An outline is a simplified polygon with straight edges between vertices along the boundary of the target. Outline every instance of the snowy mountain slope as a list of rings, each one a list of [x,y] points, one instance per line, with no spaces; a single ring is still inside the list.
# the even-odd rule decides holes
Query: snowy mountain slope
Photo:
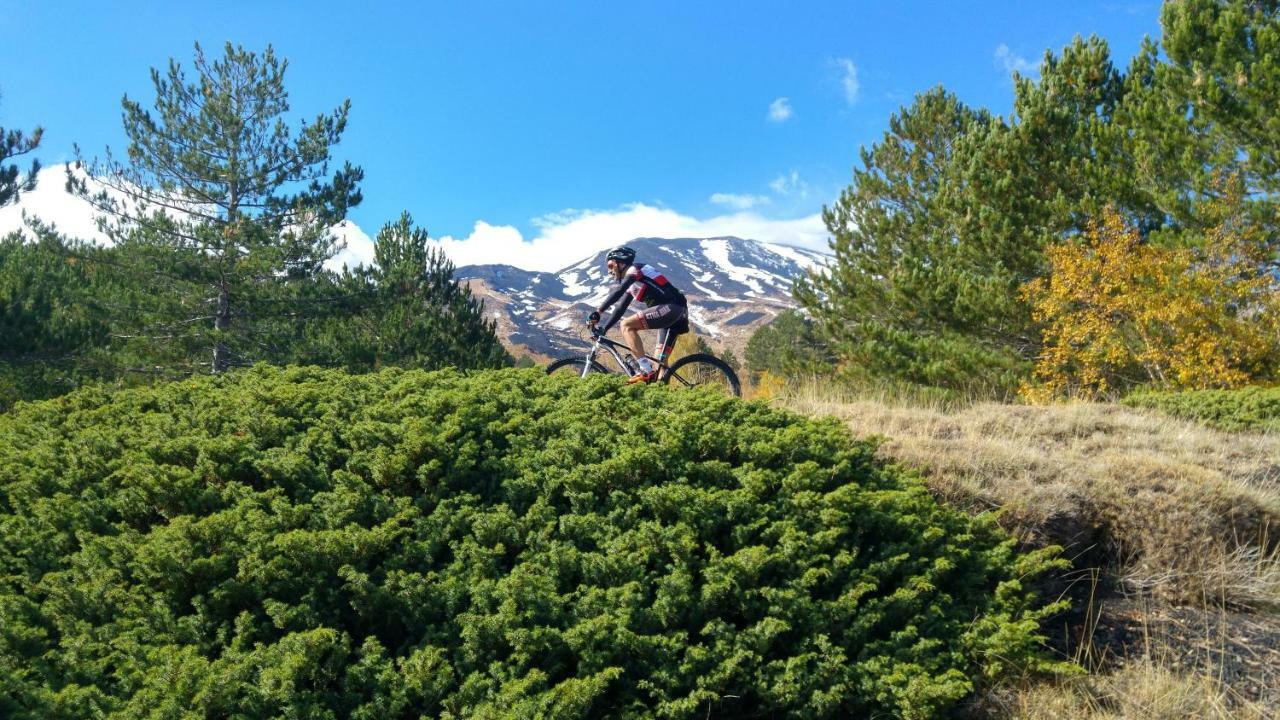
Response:
[[[637,251],[637,261],[657,266],[688,298],[693,329],[718,349],[729,348],[740,356],[751,334],[782,311],[795,306],[790,293],[794,280],[828,260],[826,255],[804,249],[731,237],[709,238],[637,238],[627,244]],[[546,357],[567,355],[586,347],[584,317],[607,297],[613,285],[605,270],[605,251],[601,251],[555,273],[526,271],[507,265],[476,265],[459,268],[455,277],[468,283],[474,292],[486,301],[488,313],[498,322],[500,335],[514,353]]]

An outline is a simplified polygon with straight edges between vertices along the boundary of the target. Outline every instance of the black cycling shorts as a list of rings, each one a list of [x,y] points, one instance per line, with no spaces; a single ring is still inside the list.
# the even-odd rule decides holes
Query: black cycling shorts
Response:
[[[674,303],[667,303],[654,306],[646,309],[640,313],[643,329],[656,329],[669,328],[674,326],[687,318],[687,306]]]

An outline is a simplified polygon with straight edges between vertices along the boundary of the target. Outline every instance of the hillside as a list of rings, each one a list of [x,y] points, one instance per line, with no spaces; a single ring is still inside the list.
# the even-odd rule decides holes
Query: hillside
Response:
[[[940,716],[991,681],[1044,667],[1038,628],[1045,612],[1031,587],[1052,564],[1051,553],[1020,554],[996,524],[937,504],[916,477],[874,460],[872,445],[856,440],[839,424],[711,394],[548,376],[537,370],[464,373],[390,370],[360,376],[313,368],[258,368],[131,390],[84,389],[55,400],[25,404],[0,418],[0,717],[149,717],[171,712],[214,717],[484,717],[627,718]],[[656,413],[679,433],[651,424]]]
[[[954,410],[872,398],[834,396],[829,387],[796,387],[776,401],[805,414],[840,418],[856,434],[881,436],[880,457],[920,469],[936,497],[975,513],[997,512],[1001,523],[1031,547],[1060,543],[1075,567],[1061,579],[1075,609],[1052,634],[1060,651],[1094,671],[1085,681],[1035,685],[993,695],[981,716],[1047,720],[1054,718],[1268,718],[1280,715],[1280,529],[1280,434],[1225,432],[1150,412],[1101,403],[1030,407],[987,403]]]
[[[627,243],[638,252],[638,261],[658,266],[689,299],[692,328],[718,350],[729,348],[740,357],[752,333],[785,309],[796,307],[789,292],[795,280],[809,269],[828,260],[825,254],[778,244],[731,237],[712,238],[638,238]],[[498,322],[500,338],[515,355],[528,354],[541,358],[560,356],[585,346],[584,317],[606,297],[612,285],[605,272],[604,250],[556,272],[527,271],[507,265],[476,265],[459,268],[455,276],[483,298],[492,318]]]

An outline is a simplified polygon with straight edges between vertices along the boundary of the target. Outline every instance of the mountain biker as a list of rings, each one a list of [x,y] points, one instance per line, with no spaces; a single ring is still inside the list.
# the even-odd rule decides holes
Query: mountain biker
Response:
[[[621,245],[606,254],[606,268],[618,285],[599,308],[588,315],[588,324],[594,331],[604,312],[622,297],[621,305],[612,314],[600,334],[605,334],[622,318],[632,299],[643,302],[647,308],[622,320],[622,331],[624,339],[639,365],[627,383],[651,382],[657,378],[658,367],[646,356],[640,330],[661,329],[657,349],[659,363],[665,363],[674,348],[676,337],[689,331],[687,301],[684,295],[656,268],[635,262],[635,250]]]

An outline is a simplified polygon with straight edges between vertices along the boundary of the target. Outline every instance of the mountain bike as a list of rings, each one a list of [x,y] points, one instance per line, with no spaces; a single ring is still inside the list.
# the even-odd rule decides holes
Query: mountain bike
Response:
[[[695,353],[683,357],[668,366],[652,356],[646,355],[658,368],[657,382],[673,387],[686,388],[710,386],[736,397],[741,397],[741,385],[734,371],[721,359],[705,353]],[[636,359],[626,345],[612,340],[597,330],[593,330],[594,343],[585,356],[559,359],[550,364],[547,369],[548,374],[571,373],[585,378],[589,373],[623,374],[630,376],[637,372]],[[610,369],[596,359],[604,352],[612,358],[618,369]]]

